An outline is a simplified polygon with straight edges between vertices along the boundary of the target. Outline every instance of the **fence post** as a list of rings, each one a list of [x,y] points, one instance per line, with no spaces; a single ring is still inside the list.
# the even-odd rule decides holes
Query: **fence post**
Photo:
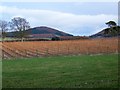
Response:
[[[60,54],[60,50],[58,45],[58,56]]]
[[[36,51],[36,56],[39,57],[39,54],[37,48]]]
[[[81,54],[81,49],[79,45],[79,52],[77,53]]]
[[[87,49],[87,55],[89,55],[89,51],[90,51],[88,46]]]
[[[69,45],[68,47],[68,56],[69,54]]]
[[[2,49],[2,59],[4,59],[4,51]]]
[[[109,46],[107,46],[107,54],[109,54]]]
[[[28,54],[27,56],[27,50],[25,50],[26,56],[27,58]]]
[[[46,57],[48,54],[48,48],[46,48]]]
[[[36,50],[36,58],[38,56],[37,49]]]
[[[15,60],[17,57],[17,50],[15,50]]]

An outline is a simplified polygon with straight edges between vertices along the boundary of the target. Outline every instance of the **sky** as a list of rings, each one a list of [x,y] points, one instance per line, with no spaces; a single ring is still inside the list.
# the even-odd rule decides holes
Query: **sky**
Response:
[[[105,23],[111,20],[118,22],[118,3],[116,2],[2,2],[0,5],[0,19],[8,21],[15,17],[20,17],[24,18],[30,23],[31,27],[46,26],[57,29],[64,32],[74,35],[78,36],[89,36],[98,32],[107,27],[107,26]]]

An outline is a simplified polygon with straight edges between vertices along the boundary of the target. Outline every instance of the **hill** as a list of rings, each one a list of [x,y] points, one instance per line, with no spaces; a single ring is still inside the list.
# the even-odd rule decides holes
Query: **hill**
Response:
[[[49,27],[43,26],[39,27],[37,27],[31,28],[25,31],[25,33],[28,35],[25,37],[36,38],[50,38],[58,36],[73,36],[73,35],[60,31]],[[18,37],[16,36],[15,36],[17,32],[8,32],[7,35],[7,37]]]
[[[90,36],[92,38],[100,38],[111,37],[115,37],[120,36],[120,26],[117,26],[113,27],[104,29],[101,31],[95,34]]]

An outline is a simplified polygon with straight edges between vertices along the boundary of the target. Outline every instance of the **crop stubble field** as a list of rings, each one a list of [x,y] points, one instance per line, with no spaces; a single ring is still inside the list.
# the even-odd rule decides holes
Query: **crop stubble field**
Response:
[[[0,49],[2,49],[2,56],[4,58],[12,58],[29,57],[44,57],[48,56],[65,55],[71,55],[88,54],[97,54],[104,53],[102,54],[107,53],[117,53],[118,51],[118,38],[109,38],[105,39],[94,39],[78,40],[61,41],[40,41],[24,42],[3,42],[2,44],[2,48],[1,47]]]

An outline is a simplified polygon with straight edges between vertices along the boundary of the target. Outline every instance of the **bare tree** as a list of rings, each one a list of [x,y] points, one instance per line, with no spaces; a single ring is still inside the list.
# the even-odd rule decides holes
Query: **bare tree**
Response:
[[[11,20],[10,25],[11,29],[15,30],[17,35],[15,36],[22,39],[20,40],[23,41],[23,38],[28,34],[24,31],[30,28],[29,22],[27,22],[27,20],[23,18],[19,17],[15,17]]]
[[[0,37],[2,37],[3,42],[4,40],[4,39],[6,36],[6,32],[8,31],[8,27],[9,25],[7,21],[1,20],[0,21]]]

